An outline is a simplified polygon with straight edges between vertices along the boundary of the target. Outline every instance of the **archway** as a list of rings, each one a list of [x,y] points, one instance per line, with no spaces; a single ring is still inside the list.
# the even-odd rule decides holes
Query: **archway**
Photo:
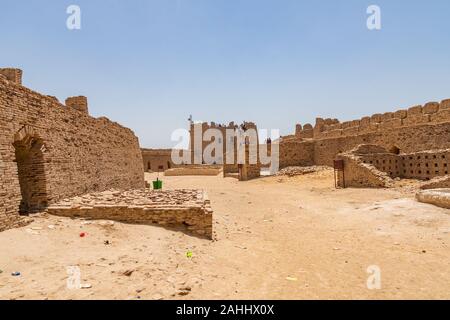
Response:
[[[16,160],[18,171],[18,175],[22,199],[20,205],[20,214],[27,214],[39,212],[45,210],[48,204],[44,163],[43,151],[45,147],[42,140],[35,136],[32,136],[27,134],[14,142]]]

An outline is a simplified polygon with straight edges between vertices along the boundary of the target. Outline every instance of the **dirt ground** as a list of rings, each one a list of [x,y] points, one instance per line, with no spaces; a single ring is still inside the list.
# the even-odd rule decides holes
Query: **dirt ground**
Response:
[[[180,230],[168,229],[151,225],[133,225],[100,221],[87,221],[41,215],[34,217],[34,222],[26,227],[0,233],[0,299],[7,299],[420,299],[450,299],[450,211],[414,201],[414,184],[389,190],[357,189],[334,190],[332,172],[326,171],[309,175],[293,177],[267,177],[247,182],[239,182],[233,178],[211,177],[163,177],[165,188],[202,188],[207,190],[214,212],[216,241],[197,238]],[[67,289],[68,266],[79,266],[84,289]],[[366,283],[370,275],[367,271],[368,266],[379,266],[381,273],[381,289],[369,290]],[[12,276],[12,272],[20,272],[20,276]],[[149,181],[155,176],[147,175]],[[80,237],[82,231],[86,236]]]

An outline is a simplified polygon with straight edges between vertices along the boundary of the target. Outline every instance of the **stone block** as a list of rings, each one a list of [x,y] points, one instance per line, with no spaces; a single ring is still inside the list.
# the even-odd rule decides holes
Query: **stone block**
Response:
[[[382,119],[382,114],[376,114],[372,115],[370,119],[372,119],[369,121],[373,124],[378,123],[380,123]]]
[[[408,112],[408,117],[404,119],[403,120],[404,125],[409,126],[425,124],[430,122],[431,120],[431,119],[430,115],[426,114],[410,115]]]
[[[423,113],[426,114],[433,114],[438,112],[439,110],[439,103],[437,102],[432,102],[425,104],[425,106],[423,108]]]
[[[450,109],[450,99],[446,99],[446,100],[441,101],[440,106],[440,110],[445,110]]]
[[[397,128],[402,126],[402,119],[398,119],[394,118],[393,119],[389,119],[382,122],[380,125],[381,128],[386,128],[384,129],[391,128]]]
[[[399,110],[395,112],[394,111],[394,116],[393,116],[394,118],[403,119],[407,117],[407,110]]]
[[[440,110],[440,111],[436,113],[431,115],[431,121],[435,123],[450,122],[450,109],[443,109],[445,110]]]
[[[407,116],[409,117],[411,115],[418,115],[422,114],[422,107],[421,105],[417,105],[417,106],[410,107],[407,111]]]

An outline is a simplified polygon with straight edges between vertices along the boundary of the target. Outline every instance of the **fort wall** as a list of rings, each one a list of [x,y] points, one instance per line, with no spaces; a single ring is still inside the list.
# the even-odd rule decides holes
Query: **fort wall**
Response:
[[[402,178],[424,180],[439,181],[443,181],[441,177],[448,177],[450,164],[450,149],[444,150],[431,150],[399,155],[389,152],[383,148],[375,145],[362,145],[348,152],[337,155],[337,159],[344,160],[344,173],[339,173],[339,185],[343,187],[386,187],[391,186],[394,178]]]
[[[21,225],[20,213],[30,213],[42,210],[61,199],[91,192],[107,190],[112,188],[123,189],[144,188],[143,161],[138,139],[132,131],[104,117],[95,119],[87,114],[87,99],[79,97],[69,100],[69,106],[62,105],[56,98],[40,94],[21,85],[22,72],[17,69],[0,69],[0,210],[0,231]]]
[[[351,150],[361,144],[375,144],[386,148],[389,152],[394,151],[398,153],[412,153],[421,151],[443,149],[450,148],[450,99],[439,103],[435,102],[428,103],[423,106],[415,106],[407,109],[381,114],[377,114],[352,121],[340,122],[336,119],[327,119],[317,118],[315,126],[309,124],[296,126],[295,136],[282,139],[280,143],[280,167],[293,166],[304,166],[305,160],[310,157],[306,155],[299,156],[295,150],[313,153],[312,159],[310,164],[331,166],[337,154]],[[296,143],[303,147],[294,147]]]
[[[144,169],[147,172],[163,172],[169,169],[176,167],[172,160],[172,149],[142,149],[142,153]]]

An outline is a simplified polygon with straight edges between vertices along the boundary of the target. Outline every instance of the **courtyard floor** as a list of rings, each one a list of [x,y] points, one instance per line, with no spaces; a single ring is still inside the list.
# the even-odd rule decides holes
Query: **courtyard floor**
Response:
[[[416,185],[410,181],[394,189],[356,189],[334,190],[333,172],[328,170],[297,177],[268,177],[246,182],[220,176],[162,177],[165,189],[189,188],[207,190],[214,213],[214,230],[216,241],[211,241],[196,237],[180,229],[168,229],[152,225],[135,225],[104,221],[88,221],[44,215],[33,216],[35,222],[25,227],[0,233],[0,299],[314,299],[450,299],[450,210],[416,202],[414,196]],[[381,289],[369,290],[366,283],[370,275],[366,269],[375,265],[381,272]],[[67,280],[71,277],[70,265],[79,267],[83,289],[68,289]],[[156,176],[147,174],[146,178],[150,181]]]

